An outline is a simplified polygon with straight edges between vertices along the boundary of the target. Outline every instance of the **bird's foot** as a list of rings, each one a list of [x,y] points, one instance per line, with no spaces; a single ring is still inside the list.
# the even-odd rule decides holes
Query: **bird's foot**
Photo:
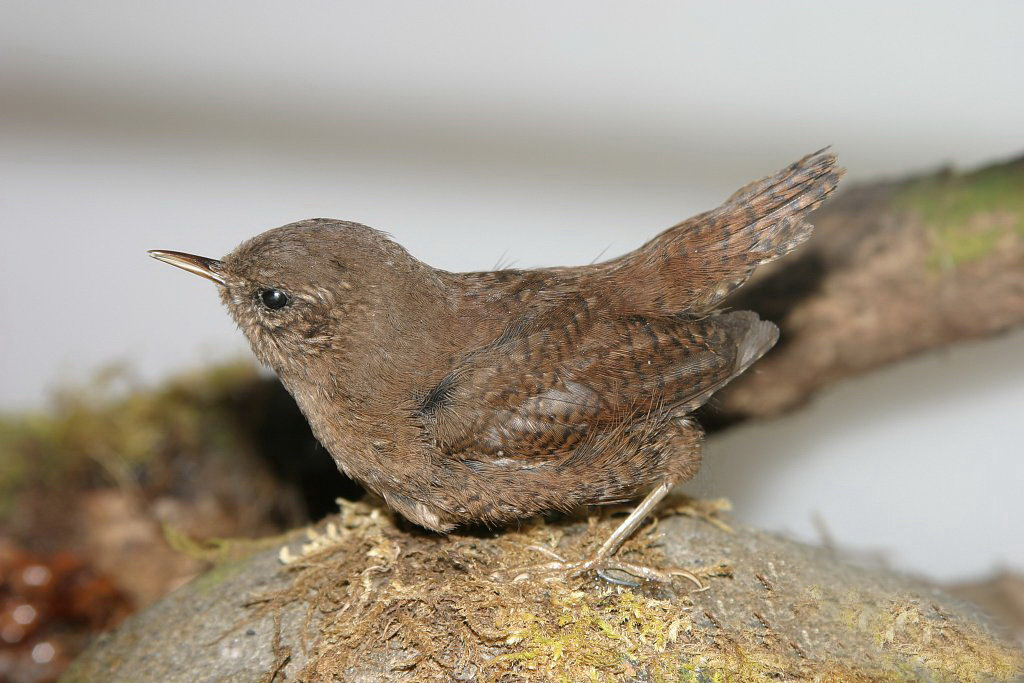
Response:
[[[674,481],[666,480],[653,489],[586,560],[579,562],[570,562],[549,548],[541,545],[529,545],[528,549],[547,555],[552,561],[546,563],[499,572],[491,575],[493,579],[515,582],[537,577],[546,580],[561,580],[574,579],[593,571],[604,580],[621,585],[638,586],[644,581],[671,582],[674,576],[681,576],[693,582],[700,591],[705,588],[697,576],[691,572],[680,568],[658,569],[614,559],[621,546],[638,528],[643,521],[656,507],[672,487]],[[656,520],[648,534],[658,525]]]
[[[640,586],[644,581],[670,583],[677,576],[687,579],[695,584],[698,590],[706,590],[705,586],[695,574],[687,570],[679,568],[656,568],[617,560],[599,551],[587,559],[579,562],[570,562],[550,549],[540,545],[532,545],[527,548],[551,557],[549,562],[491,573],[491,578],[498,581],[515,582],[536,579],[547,581],[564,581],[578,578],[592,571],[601,578],[611,583],[632,587]]]

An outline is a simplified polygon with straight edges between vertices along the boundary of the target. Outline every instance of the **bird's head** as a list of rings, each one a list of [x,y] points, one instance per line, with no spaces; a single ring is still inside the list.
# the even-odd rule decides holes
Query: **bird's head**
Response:
[[[155,250],[148,252],[155,258],[211,280],[219,285],[221,297],[258,357],[284,378],[306,375],[324,356],[332,356],[335,365],[344,363],[360,345],[367,345],[401,333],[405,290],[420,284],[417,280],[430,279],[430,269],[381,232],[356,223],[323,219],[311,219],[271,229],[245,242],[221,260],[172,251]]]

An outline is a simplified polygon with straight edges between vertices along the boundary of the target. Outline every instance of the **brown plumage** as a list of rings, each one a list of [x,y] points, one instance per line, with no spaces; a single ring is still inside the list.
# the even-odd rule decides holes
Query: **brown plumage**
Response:
[[[759,265],[789,252],[812,233],[806,217],[836,186],[841,173],[832,154],[821,151],[735,193],[723,205],[670,228],[636,250],[607,262],[580,267],[453,274],[426,266],[375,229],[348,222],[315,218],[270,230],[246,242],[220,261],[174,252],[153,252],[154,256],[219,282],[222,298],[258,356],[278,373],[341,470],[383,496],[389,505],[414,522],[441,532],[472,522],[497,524],[549,510],[628,500],[656,487],[643,506],[646,513],[670,485],[693,476],[699,463],[700,429],[687,415],[766,352],[777,340],[777,328],[750,312],[715,312],[715,307]],[[603,565],[639,519],[586,564],[584,570]]]

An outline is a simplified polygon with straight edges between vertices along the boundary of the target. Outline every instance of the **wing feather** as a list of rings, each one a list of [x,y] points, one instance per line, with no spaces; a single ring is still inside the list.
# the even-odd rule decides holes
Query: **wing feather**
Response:
[[[741,372],[776,342],[776,327],[747,311],[696,318],[669,318],[651,319],[639,316],[603,320],[570,328],[581,332],[567,338],[564,323],[557,328],[530,323],[528,334],[466,354],[427,395],[430,409],[419,414],[427,438],[447,453],[468,458],[561,457],[596,431],[612,430],[635,420],[636,416],[664,409],[691,411],[707,400],[713,392]],[[495,378],[503,378],[505,384],[495,389]]]

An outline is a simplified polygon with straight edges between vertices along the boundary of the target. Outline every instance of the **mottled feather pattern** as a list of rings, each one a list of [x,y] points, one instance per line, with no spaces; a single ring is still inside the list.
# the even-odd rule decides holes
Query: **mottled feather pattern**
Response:
[[[613,278],[644,277],[661,293],[661,299],[652,298],[660,313],[684,310],[695,312],[710,310],[748,278],[756,266],[773,260],[789,252],[810,236],[813,227],[805,219],[837,186],[844,169],[836,168],[836,156],[823,151],[807,156],[772,176],[750,184],[733,195],[719,208],[696,216],[671,228],[633,252],[608,263],[615,271]],[[649,310],[651,301],[646,299],[631,302],[641,310]]]
[[[416,523],[438,531],[471,522],[498,523],[556,509],[627,500],[662,482],[679,482],[693,475],[700,461],[701,430],[688,415],[773,346],[778,329],[752,312],[721,312],[714,309],[761,264],[787,253],[811,235],[807,215],[835,188],[841,174],[834,155],[824,151],[808,156],[774,175],[744,187],[721,206],[668,229],[637,250],[605,262],[585,266],[469,273],[446,273],[418,261],[382,233],[354,223],[316,219],[277,228],[243,244],[217,266],[223,298],[260,359],[275,369],[342,470],[384,496],[391,506]],[[290,303],[279,310],[261,309],[260,294],[268,286],[286,292]]]
[[[529,488],[528,480],[557,471],[590,490],[591,502],[615,500],[626,494],[621,486],[596,482],[600,472],[630,471],[617,479],[634,481],[634,492],[667,477],[673,466],[698,457],[694,448],[669,456],[660,452],[665,433],[679,431],[674,425],[766,352],[777,341],[777,328],[750,312],[704,313],[747,278],[756,266],[785,254],[810,236],[812,228],[805,218],[835,187],[842,172],[833,155],[820,151],[736,192],[723,206],[675,226],[629,255],[591,266],[457,275],[468,296],[495,321],[506,319],[494,341],[455,358],[451,372],[442,379],[449,402],[423,424],[433,448],[473,464],[474,471],[520,472],[510,489]],[[629,466],[636,456],[645,465]],[[485,467],[490,460],[501,467]]]

